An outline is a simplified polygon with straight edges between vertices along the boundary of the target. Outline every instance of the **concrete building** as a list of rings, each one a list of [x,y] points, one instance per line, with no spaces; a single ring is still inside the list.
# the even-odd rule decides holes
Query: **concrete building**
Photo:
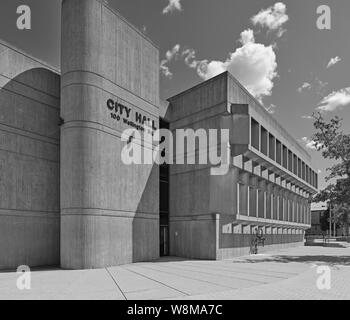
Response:
[[[59,265],[64,268],[81,269],[102,267],[156,259],[161,255],[172,255],[191,258],[220,259],[249,253],[253,231],[258,227],[264,232],[267,248],[294,246],[302,243],[305,230],[310,227],[310,208],[307,198],[317,190],[317,175],[311,164],[310,156],[232,76],[227,72],[169,99],[169,104],[159,101],[159,55],[157,47],[143,34],[101,0],[63,0],[61,70],[57,70],[1,41],[0,48],[0,269],[14,268],[20,265],[38,266]],[[121,150],[129,143],[121,140],[123,130],[133,128],[143,133],[146,120],[150,121],[154,130],[160,127],[168,128],[173,132],[180,128],[229,129],[229,141],[219,141],[218,145],[226,144],[230,154],[230,167],[227,175],[215,176],[210,174],[212,165],[185,165],[126,164],[121,161]],[[156,143],[145,146],[151,151],[156,147]]]
[[[327,214],[328,207],[326,203],[312,203],[311,206],[311,228],[306,231],[306,235],[319,235],[328,234],[330,230],[323,230],[322,229],[322,220],[324,219],[324,215]],[[329,225],[327,223],[328,229],[329,229]],[[328,216],[326,219],[328,220]]]
[[[170,254],[178,255],[192,258],[221,259],[248,253],[252,236],[257,228],[263,230],[266,248],[275,248],[298,245],[303,242],[304,233],[310,226],[310,212],[309,197],[317,191],[317,173],[312,169],[310,156],[271,116],[244,88],[233,76],[226,72],[170,99],[169,113],[168,118],[171,130],[182,128],[228,128],[230,133],[229,144],[231,159],[229,173],[223,176],[210,175],[210,166],[174,165],[170,166]]]

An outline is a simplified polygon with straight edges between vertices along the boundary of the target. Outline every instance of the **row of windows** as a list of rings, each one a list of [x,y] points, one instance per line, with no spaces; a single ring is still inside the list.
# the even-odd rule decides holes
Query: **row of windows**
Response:
[[[310,224],[310,207],[304,199],[301,203],[283,196],[273,194],[269,195],[264,191],[254,188],[248,186],[246,193],[246,186],[238,183],[237,208],[239,214],[254,217],[277,220],[305,224]]]
[[[318,176],[316,172],[312,170],[309,166],[277,139],[262,126],[253,118],[251,118],[251,145],[262,153],[278,163],[280,165],[306,182],[316,188],[318,187]]]

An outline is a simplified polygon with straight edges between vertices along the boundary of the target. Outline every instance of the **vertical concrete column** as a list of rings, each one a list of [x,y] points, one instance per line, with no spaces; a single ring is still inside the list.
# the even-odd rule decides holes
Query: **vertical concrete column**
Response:
[[[249,202],[249,216],[256,217],[258,216],[258,177],[252,175],[251,177],[250,175],[250,183]]]
[[[264,180],[260,180],[259,182],[259,186],[258,205],[258,217],[261,218],[265,218],[266,214],[265,200],[266,186],[266,181]]]
[[[239,192],[239,214],[248,216],[249,212],[249,206],[248,191],[250,174],[242,171],[239,178],[240,183]]]
[[[273,192],[273,184],[269,183],[267,183],[266,204],[266,219],[272,219],[272,213],[273,205],[271,200],[271,196]]]
[[[128,165],[121,160],[122,151],[128,143],[120,138],[124,131],[133,127],[124,121],[125,119],[141,126],[145,124],[141,119],[149,119],[157,128],[159,116],[159,78],[158,50],[138,31],[101,1],[93,0],[63,0],[62,5],[61,100],[61,117],[64,121],[61,131],[61,267],[66,268],[79,269],[96,268],[154,259],[159,256],[159,184],[158,167],[153,165],[134,164]],[[141,140],[136,135],[133,144],[140,144]],[[145,149],[153,149],[152,144],[146,144]]]

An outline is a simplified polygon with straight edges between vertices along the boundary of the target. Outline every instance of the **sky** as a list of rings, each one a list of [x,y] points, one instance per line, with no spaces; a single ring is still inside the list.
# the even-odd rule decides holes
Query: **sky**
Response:
[[[328,120],[338,114],[343,120],[343,132],[350,133],[350,0],[321,1],[317,0],[285,0],[280,2],[265,0],[109,0],[109,5],[117,10],[133,24],[141,30],[158,46],[160,54],[160,93],[162,99],[166,99],[207,79],[227,69],[252,93],[281,125],[306,148],[311,155],[315,166],[319,171],[321,189],[325,186],[326,168],[333,164],[322,158],[321,154],[314,149],[310,138],[314,131],[310,115],[319,109]],[[60,14],[61,0],[0,0],[0,38],[38,58],[58,67],[60,59]],[[17,15],[16,10],[19,5],[27,5],[31,8],[32,20],[31,30],[18,30],[16,25]],[[321,14],[316,12],[320,5],[328,5],[331,11],[331,30],[320,30],[316,23]]]

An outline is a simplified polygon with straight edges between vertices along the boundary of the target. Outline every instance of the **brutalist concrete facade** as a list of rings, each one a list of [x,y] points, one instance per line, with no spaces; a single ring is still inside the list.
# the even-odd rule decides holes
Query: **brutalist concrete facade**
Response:
[[[59,124],[60,102],[60,77],[58,71],[44,63],[33,58],[1,41],[0,43],[0,79],[1,83],[0,96],[0,269],[14,268],[20,265],[58,265],[60,260],[59,246],[60,236],[60,195],[59,190],[60,154],[60,131]]]
[[[62,11],[61,118],[65,121],[61,128],[61,266],[65,268],[94,268],[155,259],[159,256],[158,240],[159,236],[158,167],[154,165],[125,165],[121,160],[121,152],[126,143],[121,141],[122,132],[130,127],[123,119],[142,126],[143,117],[152,120],[158,128],[159,116],[159,64],[158,49],[137,30],[115,12],[101,2],[94,0],[64,0]],[[108,101],[110,108],[105,107]]]
[[[60,71],[4,43],[0,44],[0,269],[14,268],[20,265],[39,266],[59,265],[64,268],[75,269],[96,268],[157,259],[160,252],[160,226],[159,192],[160,186],[159,167],[154,164],[140,164],[126,165],[121,160],[121,150],[130,142],[120,139],[124,130],[134,128],[143,133],[146,120],[151,123],[153,131],[159,127],[159,118],[163,119],[173,131],[179,128],[230,129],[230,138],[227,142],[230,150],[231,163],[228,175],[212,176],[210,165],[170,165],[169,193],[163,192],[169,200],[168,220],[162,230],[161,237],[169,233],[170,255],[193,258],[220,259],[248,253],[253,230],[258,226],[264,230],[268,248],[301,244],[304,232],[310,225],[307,198],[317,190],[317,176],[311,168],[310,157],[230,74],[224,73],[170,99],[168,105],[159,101],[159,52],[153,43],[101,0],[62,0],[62,46]],[[155,144],[145,147],[153,151]],[[143,143],[135,138],[134,143]]]
[[[258,227],[262,231],[266,240],[263,250],[302,245],[305,231],[310,227],[310,207],[308,200],[317,190],[317,174],[311,168],[311,159],[309,154],[290,136],[232,75],[226,72],[169,99],[170,104],[168,108],[167,117],[172,131],[183,128],[197,130],[201,128],[207,129],[229,129],[229,141],[218,141],[218,145],[222,143],[229,145],[230,169],[226,175],[211,175],[212,165],[191,165],[175,164],[170,166],[170,254],[189,258],[208,259],[223,259],[239,255],[249,254],[252,239]],[[208,151],[197,148],[196,155]]]

